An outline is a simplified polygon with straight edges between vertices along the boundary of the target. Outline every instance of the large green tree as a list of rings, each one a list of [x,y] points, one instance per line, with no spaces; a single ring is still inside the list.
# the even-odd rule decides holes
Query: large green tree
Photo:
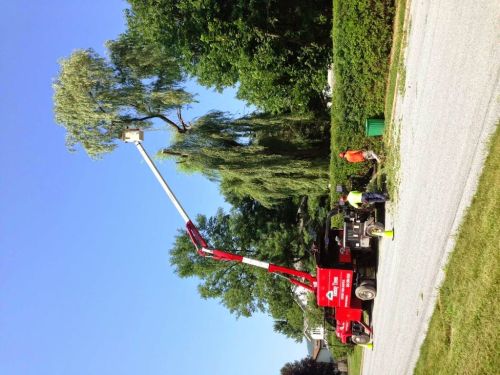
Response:
[[[268,207],[275,205],[291,197],[325,194],[327,189],[328,137],[324,136],[328,122],[306,116],[274,116],[267,114],[256,114],[235,120],[220,112],[212,112],[195,122],[187,134],[177,134],[172,144],[160,152],[159,156],[176,158],[180,170],[191,172],[196,171],[219,181],[224,195],[235,195],[241,197],[251,197]]]
[[[182,107],[192,102],[194,97],[178,86],[178,82],[182,77],[180,71],[173,62],[165,61],[165,67],[153,73],[150,67],[138,65],[140,49],[131,49],[129,61],[124,54],[126,46],[116,43],[111,43],[112,56],[116,58],[116,65],[102,58],[91,49],[75,51],[69,58],[60,60],[60,72],[54,84],[54,109],[56,122],[67,129],[67,144],[70,149],[80,143],[91,157],[97,157],[114,149],[116,139],[120,137],[123,129],[130,127],[149,128],[154,118],[159,120],[179,133],[186,133],[190,126],[184,122],[181,112]],[[155,68],[157,63],[151,63]],[[177,117],[172,119],[172,113]]]
[[[128,0],[132,7],[127,12],[129,33],[142,39],[142,44],[151,44],[161,47],[169,54],[176,57],[187,71],[198,78],[201,84],[219,89],[238,84],[238,97],[270,112],[303,111],[317,104],[326,83],[326,72],[331,53],[330,25],[332,2],[323,0],[302,1],[298,0],[259,0],[251,1],[241,0],[229,1],[209,0],[205,1],[191,0]]]

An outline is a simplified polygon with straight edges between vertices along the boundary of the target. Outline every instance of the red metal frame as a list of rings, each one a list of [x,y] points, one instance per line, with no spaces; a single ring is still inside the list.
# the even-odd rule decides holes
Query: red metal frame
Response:
[[[189,236],[199,255],[204,256],[209,256],[217,260],[224,261],[231,261],[243,263],[247,263],[260,266],[267,269],[271,273],[287,275],[290,282],[296,285],[303,287],[311,292],[315,292],[317,288],[317,281],[316,277],[306,272],[277,265],[254,260],[232,253],[216,249],[209,249],[206,241],[193,223],[189,220],[186,224],[186,229]],[[302,282],[297,278],[304,278],[307,282]]]

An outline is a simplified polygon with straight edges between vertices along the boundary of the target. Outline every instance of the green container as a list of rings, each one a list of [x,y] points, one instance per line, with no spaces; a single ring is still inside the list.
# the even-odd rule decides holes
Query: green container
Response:
[[[384,132],[384,128],[385,124],[384,119],[367,119],[365,123],[365,133],[367,137],[369,137],[382,136]]]

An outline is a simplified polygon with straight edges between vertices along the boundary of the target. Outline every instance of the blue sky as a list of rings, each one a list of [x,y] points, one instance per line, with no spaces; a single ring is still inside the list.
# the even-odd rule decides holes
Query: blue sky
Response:
[[[272,320],[263,316],[237,320],[215,301],[200,300],[196,290],[197,281],[176,278],[169,264],[167,254],[177,229],[183,223],[133,145],[121,145],[117,151],[100,161],[92,161],[82,152],[69,154],[64,147],[64,130],[53,123],[51,82],[58,70],[57,60],[70,54],[73,49],[92,47],[102,54],[105,40],[113,39],[125,28],[122,13],[125,1],[102,1],[3,2],[0,25],[2,54],[0,61],[0,104],[2,116],[0,155],[3,167],[0,179],[0,374],[13,374],[277,374],[285,362],[303,358],[306,354],[306,344],[298,344],[272,332]],[[213,214],[224,203],[218,194],[217,187],[198,175],[179,175],[171,163],[163,162],[160,169],[192,218],[198,213]],[[252,110],[233,99],[234,91],[229,90],[222,96],[197,88],[190,82],[188,89],[198,91],[200,103],[185,117],[199,116],[211,109],[221,109],[244,114]],[[144,146],[152,153],[169,139],[166,132],[148,133]]]

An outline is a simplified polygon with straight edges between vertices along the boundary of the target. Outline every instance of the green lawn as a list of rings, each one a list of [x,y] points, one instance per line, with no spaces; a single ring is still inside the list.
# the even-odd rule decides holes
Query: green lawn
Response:
[[[477,192],[461,226],[455,249],[451,256],[446,269],[446,278],[441,288],[435,311],[431,320],[427,336],[421,350],[415,373],[417,375],[437,374],[448,375],[464,374],[469,375],[498,374],[500,367],[500,342],[499,337],[500,327],[497,306],[500,287],[500,227],[497,222],[500,211],[500,138],[498,128],[491,142],[491,149],[480,180]]]
[[[351,375],[360,375],[361,373],[361,365],[363,353],[363,349],[360,347],[355,347],[353,352],[348,358],[348,374]]]
[[[397,174],[399,170],[399,124],[394,124],[393,112],[396,94],[397,92],[404,93],[405,77],[404,55],[407,42],[407,37],[410,26],[408,20],[405,19],[405,13],[407,2],[406,0],[398,0],[396,7],[396,13],[394,23],[393,43],[391,53],[391,62],[389,71],[385,102],[385,121],[386,125],[384,135],[384,146],[386,153],[386,157],[383,168],[387,183],[387,189],[393,198],[397,198],[397,189],[398,183],[397,178]]]
[[[391,61],[388,78],[388,83],[386,89],[385,108],[384,110],[386,122],[390,125],[392,124],[392,114],[394,103],[395,95],[397,91],[402,93],[404,85],[405,73],[404,60],[404,53],[407,41],[408,23],[405,25],[405,21],[406,0],[397,0],[394,30],[393,39],[393,43],[391,53]]]

